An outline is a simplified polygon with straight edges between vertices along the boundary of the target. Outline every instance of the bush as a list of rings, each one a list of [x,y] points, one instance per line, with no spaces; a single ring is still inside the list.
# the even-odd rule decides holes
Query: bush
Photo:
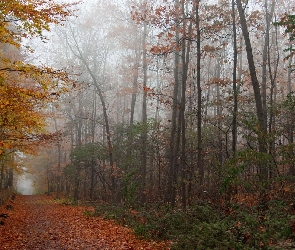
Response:
[[[268,210],[263,211],[258,207],[250,207],[234,205],[229,208],[230,214],[224,212],[222,209],[214,207],[207,203],[195,205],[186,210],[174,210],[170,207],[165,205],[154,205],[136,210],[113,206],[97,208],[97,214],[103,215],[108,218],[116,219],[117,221],[134,229],[137,236],[142,238],[158,240],[169,240],[175,243],[170,248],[176,250],[227,249],[285,249],[294,249],[293,239],[294,240],[295,219],[291,213],[288,205],[280,201],[273,200],[267,204]],[[107,209],[102,212],[103,209]]]

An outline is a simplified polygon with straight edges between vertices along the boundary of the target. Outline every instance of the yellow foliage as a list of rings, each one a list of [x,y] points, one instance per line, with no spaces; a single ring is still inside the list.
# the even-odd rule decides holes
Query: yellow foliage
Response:
[[[22,38],[25,38],[34,36],[38,36],[42,37],[42,31],[49,30],[49,25],[53,23],[54,24],[58,24],[71,14],[69,11],[71,4],[57,4],[51,0],[0,0],[0,43],[8,43],[20,47],[21,42]],[[13,26],[11,25],[13,22]]]
[[[46,125],[46,109],[47,105],[58,97],[61,92],[65,91],[65,84],[71,81],[65,72],[60,71],[47,67],[38,67],[24,62],[20,52],[22,39],[39,36],[42,40],[46,38],[42,35],[44,30],[49,31],[51,24],[57,24],[64,20],[68,16],[72,14],[69,10],[71,4],[58,4],[51,0],[1,0],[0,3],[0,156],[13,151],[34,152],[34,147],[39,143],[49,137],[46,133],[44,129]]]

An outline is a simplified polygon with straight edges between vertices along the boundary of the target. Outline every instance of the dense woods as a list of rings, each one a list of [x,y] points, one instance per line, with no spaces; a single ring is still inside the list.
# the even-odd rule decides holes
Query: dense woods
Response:
[[[295,160],[294,155],[294,109],[295,105],[294,84],[294,37],[295,33],[294,2],[290,0],[228,1],[144,0],[90,1],[79,4],[73,16],[69,10],[70,4],[58,5],[43,2],[37,7],[20,1],[1,1],[0,8],[1,53],[0,78],[0,188],[11,186],[12,176],[25,167],[32,175],[35,192],[53,194],[58,198],[64,197],[74,201],[96,201],[136,208],[151,204],[166,204],[173,208],[188,209],[203,200],[224,207],[236,202],[248,205],[258,204],[263,205],[274,199],[294,199]],[[53,26],[61,21],[63,26]]]
[[[54,145],[40,151],[37,169],[43,173],[40,183],[47,181],[48,192],[61,192],[74,199],[99,200],[136,205],[152,202],[163,202],[184,208],[198,199],[224,199],[228,201],[240,195],[255,194],[258,199],[268,199],[274,195],[287,195],[292,192],[294,171],[293,156],[293,83],[292,15],[287,15],[288,2],[265,1],[244,3],[240,1],[218,1],[211,3],[192,1],[175,1],[109,2],[97,1],[82,8],[61,27],[55,28],[50,40],[42,49],[36,48],[39,53],[47,54],[46,62],[55,67],[65,67],[76,82],[74,90],[62,94],[58,102],[50,107],[52,131],[60,133]]]

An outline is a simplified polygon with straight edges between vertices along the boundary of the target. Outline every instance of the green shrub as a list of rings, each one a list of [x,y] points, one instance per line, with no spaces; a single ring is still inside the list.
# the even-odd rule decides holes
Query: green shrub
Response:
[[[267,204],[268,210],[263,211],[258,207],[232,206],[230,215],[225,213],[221,208],[214,207],[207,203],[194,205],[187,210],[174,210],[170,207],[166,205],[150,205],[147,207],[141,208],[136,211],[122,207],[108,206],[97,208],[96,213],[108,218],[116,219],[120,223],[128,226],[134,229],[136,235],[142,238],[158,240],[169,240],[174,242],[171,249],[175,250],[228,249],[238,250],[265,249],[294,249],[293,241],[295,236],[292,233],[291,222],[295,221],[287,206],[284,202],[272,200]]]

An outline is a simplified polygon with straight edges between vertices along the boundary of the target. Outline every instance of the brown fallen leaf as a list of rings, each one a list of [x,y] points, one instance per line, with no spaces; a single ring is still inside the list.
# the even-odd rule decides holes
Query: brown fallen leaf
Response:
[[[90,249],[137,250],[141,249],[148,250],[160,250],[170,249],[168,242],[149,242],[137,239],[131,229],[118,225],[113,221],[107,220],[100,217],[88,217],[83,215],[83,211],[89,210],[89,207],[77,206],[67,206],[59,204],[55,202],[45,195],[27,196],[17,195],[14,201],[14,210],[4,210],[4,206],[0,208],[0,214],[5,212],[7,215],[6,223],[0,227],[0,243],[1,249],[19,250],[26,249],[58,249],[62,250],[77,249]]]

